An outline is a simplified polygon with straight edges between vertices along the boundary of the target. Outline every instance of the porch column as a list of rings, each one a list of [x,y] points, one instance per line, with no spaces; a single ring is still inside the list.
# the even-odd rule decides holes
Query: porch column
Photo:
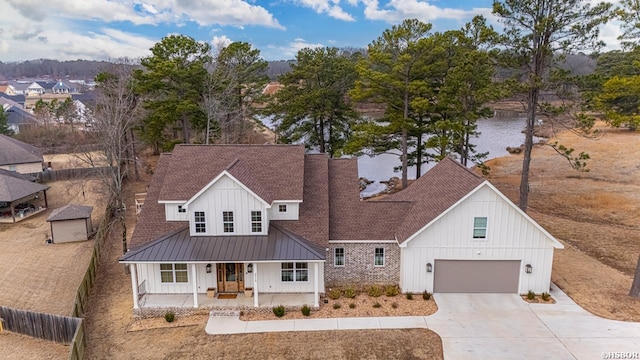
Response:
[[[318,262],[314,262],[314,302],[313,306],[316,308],[320,307],[319,306],[319,267]]]
[[[132,287],[133,299],[133,308],[135,309],[139,309],[139,302],[138,287],[137,270],[137,266],[134,264],[129,264],[129,269],[131,276]]]
[[[194,301],[193,299],[194,308],[198,308],[198,294],[197,289],[198,291],[197,282],[197,264],[193,263],[192,266],[192,277],[193,291],[193,295]]]
[[[254,307],[258,307],[259,306],[258,297],[258,283],[257,279],[258,275],[258,263],[253,263],[253,289],[254,303]]]

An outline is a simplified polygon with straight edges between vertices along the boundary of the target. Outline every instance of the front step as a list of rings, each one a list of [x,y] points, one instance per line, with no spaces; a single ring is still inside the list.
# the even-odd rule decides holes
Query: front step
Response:
[[[212,317],[227,317],[231,316],[238,317],[240,316],[240,311],[234,310],[211,310],[209,316]]]

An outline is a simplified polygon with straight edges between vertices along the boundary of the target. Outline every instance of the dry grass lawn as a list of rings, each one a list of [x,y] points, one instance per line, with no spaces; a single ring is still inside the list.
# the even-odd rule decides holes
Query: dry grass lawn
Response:
[[[0,261],[2,265],[0,273],[0,305],[29,310],[68,316],[71,312],[77,289],[89,263],[93,246],[93,241],[46,245],[44,241],[51,230],[46,220],[52,210],[70,203],[94,206],[92,220],[94,227],[98,225],[104,213],[104,203],[100,193],[101,183],[95,179],[84,182],[85,197],[82,196],[83,182],[75,181],[60,181],[47,184],[52,187],[47,194],[50,209],[15,224],[0,224]],[[68,359],[68,346],[16,334],[4,333],[0,335],[0,357],[4,359]]]
[[[51,161],[51,166],[53,170],[80,168],[87,168],[92,167],[88,159],[94,162],[95,166],[107,166],[107,163],[103,153],[97,152],[91,152],[87,154],[78,153],[78,154],[71,153],[55,154],[46,154],[43,156],[45,164]]]
[[[640,134],[621,129],[610,129],[599,123],[600,137],[595,140],[582,138],[570,132],[561,133],[557,140],[566,146],[589,153],[589,172],[576,172],[548,146],[538,146],[534,149],[531,167],[529,207],[528,213],[566,246],[566,250],[557,250],[554,261],[552,280],[579,304],[594,314],[613,319],[631,321],[640,321],[640,300],[630,298],[628,294],[640,252],[640,166]],[[521,154],[488,161],[491,168],[490,180],[511,199],[517,202],[522,158]]]
[[[54,209],[70,203],[93,206],[92,223],[97,227],[104,213],[104,204],[100,190],[101,183],[96,180],[89,180],[84,183],[85,198],[82,194],[82,183],[78,181],[62,181],[47,183],[52,188],[46,192],[50,209],[15,224],[0,224],[0,263],[2,267],[0,274],[0,282],[3,286],[0,292],[0,304],[16,308],[63,315],[70,315],[75,297],[75,293],[83,277],[89,262],[94,241],[54,244],[45,244],[45,240],[50,234],[50,224],[45,221]]]

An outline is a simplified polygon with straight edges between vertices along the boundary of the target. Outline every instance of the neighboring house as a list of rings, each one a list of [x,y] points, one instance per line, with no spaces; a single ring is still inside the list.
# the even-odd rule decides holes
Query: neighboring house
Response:
[[[57,94],[67,94],[72,92],[71,88],[68,85],[61,81],[56,82],[51,88],[51,92]]]
[[[93,207],[71,204],[69,204],[60,208],[53,210],[47,220],[50,224],[51,232],[51,238],[53,243],[61,243],[88,240],[92,232],[91,215]]]
[[[21,105],[18,104],[11,100],[0,97],[0,106],[2,106],[6,115],[8,116],[8,124],[10,129],[16,134],[25,129],[26,128],[38,126],[38,122],[36,118],[33,114],[29,112],[24,110]]]
[[[42,172],[43,161],[42,150],[36,147],[5,135],[0,135],[0,169],[4,169],[24,174],[38,173]]]
[[[356,159],[330,159],[321,154],[304,154],[304,146],[294,145],[177,145],[172,154],[161,155],[127,253],[119,261],[130,265],[135,309],[141,308],[137,291],[143,284],[146,294],[186,294],[194,296],[193,306],[198,307],[198,295],[215,286],[220,292],[238,292],[253,287],[254,306],[259,306],[259,295],[265,293],[313,293],[313,306],[319,306],[319,295],[332,286],[379,284],[398,284],[402,291],[525,293],[530,290],[540,293],[549,290],[553,250],[563,246],[488,182],[448,157],[405,190],[377,201],[360,201]]]
[[[45,89],[40,83],[36,82],[32,82],[26,89],[25,91],[25,95],[27,96],[31,96],[40,95],[45,93]]]
[[[6,84],[8,85],[0,85],[0,93],[7,94],[5,95],[13,96],[18,95],[14,86],[10,84]]]
[[[46,191],[51,187],[44,185],[35,183],[31,177],[14,172],[0,169],[0,223],[14,223],[46,210],[48,206]]]

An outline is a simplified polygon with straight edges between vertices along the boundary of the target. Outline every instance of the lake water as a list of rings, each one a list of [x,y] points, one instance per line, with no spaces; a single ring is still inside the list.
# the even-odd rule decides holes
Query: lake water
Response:
[[[504,113],[497,117],[478,120],[478,130],[480,134],[478,138],[472,139],[472,143],[477,145],[476,150],[479,152],[489,152],[488,159],[505,156],[510,154],[506,151],[506,147],[517,147],[524,143],[524,135],[522,132],[525,126],[525,118],[516,113]],[[362,196],[369,196],[384,190],[386,186],[378,182],[387,180],[394,176],[401,177],[401,172],[394,172],[393,168],[400,165],[400,160],[398,155],[390,154],[381,154],[373,157],[365,156],[358,157],[358,166],[359,176],[375,181],[362,192]],[[415,167],[408,168],[408,176],[411,180],[416,178],[416,172]],[[434,163],[422,164],[422,172],[423,174],[436,164]],[[271,122],[266,119],[262,120],[268,127],[272,127]],[[534,138],[534,143],[541,139]]]

